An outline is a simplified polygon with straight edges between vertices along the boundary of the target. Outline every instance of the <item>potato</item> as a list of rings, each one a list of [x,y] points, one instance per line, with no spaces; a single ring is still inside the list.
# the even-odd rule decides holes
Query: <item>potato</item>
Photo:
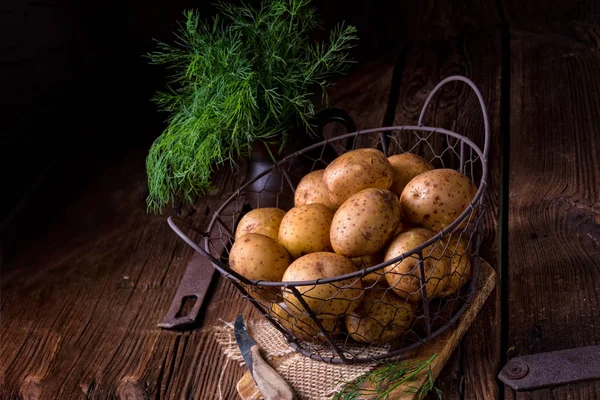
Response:
[[[395,155],[387,158],[392,167],[393,175],[393,181],[390,190],[399,197],[407,183],[415,177],[420,174],[434,169],[433,165],[422,157],[412,153],[405,153],[401,154]]]
[[[351,259],[359,270],[365,269],[381,263],[383,262],[383,252],[379,252],[375,254],[352,258]],[[362,276],[362,280],[366,288],[377,283],[382,283],[388,285],[384,275],[384,269],[382,269],[372,272],[363,277]]]
[[[296,189],[294,197],[294,204],[296,207],[302,205],[316,203],[322,204],[334,210],[334,207],[330,200],[328,192],[323,179],[324,170],[317,170],[312,172],[311,172],[304,176],[299,183]]]
[[[321,342],[326,342],[327,340],[325,336],[311,317],[304,310],[292,310],[285,302],[272,304],[270,315],[276,319],[286,330],[301,340],[312,342],[316,341]],[[340,333],[340,324],[338,319],[332,318],[319,319],[320,323],[332,339]]]
[[[400,222],[401,211],[397,197],[389,190],[370,188],[361,191],[350,197],[336,212],[332,220],[330,237],[333,250],[337,253],[349,257],[358,257],[375,253],[382,249],[396,231]]]
[[[235,233],[235,240],[249,233],[258,233],[269,237],[276,241],[278,238],[278,234],[281,221],[286,213],[285,211],[278,208],[259,208],[250,211],[240,220]]]
[[[470,279],[471,273],[471,259],[472,253],[467,241],[456,236],[450,237],[447,241],[448,243],[444,252],[444,257],[448,257],[450,260],[450,280],[448,286],[440,294],[440,296],[448,296],[455,293]]]
[[[329,233],[334,213],[331,209],[321,204],[314,203],[295,207],[288,211],[282,220],[279,230],[278,241],[290,254],[295,259],[301,256],[309,253],[332,250]]]
[[[281,281],[284,274],[290,263],[290,258],[285,248],[271,238],[267,236],[255,233],[250,233],[241,237],[234,242],[229,255],[229,264],[231,268],[246,278],[250,280]]]
[[[477,189],[471,180],[466,176],[457,171],[450,169],[435,169],[416,176],[406,186],[401,194],[400,201],[405,220],[413,224],[418,224],[437,232],[449,226],[469,205],[475,196]]]
[[[229,264],[232,269],[248,279],[252,280],[275,281],[281,281],[284,274],[291,261],[288,253],[283,247],[274,240],[267,236],[255,233],[251,233],[241,237],[235,241],[230,251],[229,258]],[[241,283],[251,295],[263,305],[269,304],[280,296],[280,289],[273,287],[264,287],[253,285],[248,285]]]
[[[358,342],[384,344],[395,340],[403,336],[411,327],[415,319],[415,307],[403,299],[395,295],[390,289],[383,286],[377,285],[375,288],[366,290],[362,303],[351,313],[345,317],[345,321],[346,329],[351,338]]]
[[[320,318],[336,318],[346,313],[352,312],[361,302],[363,291],[363,284],[358,276],[333,283],[301,286],[296,287],[311,310]],[[316,252],[301,257],[292,263],[284,273],[283,282],[311,280],[336,277],[340,275],[356,272],[356,267],[351,260],[343,256],[329,252]],[[283,298],[290,310],[305,310],[300,301],[289,288],[283,288]]]
[[[358,149],[343,154],[338,157],[330,164],[326,168],[323,176],[323,180],[329,193],[330,200],[335,208],[341,206],[348,198],[362,190],[369,188],[374,188],[389,189],[392,183],[392,168],[389,161],[381,151],[374,149]]]
[[[412,301],[418,301],[422,299],[419,261],[418,256],[414,254],[397,263],[385,268],[387,282],[397,295]],[[449,265],[448,258],[442,257],[443,247],[439,242],[423,248],[422,253],[424,258],[425,288],[428,298],[439,297],[449,283]],[[401,233],[393,239],[387,249],[384,258],[386,262],[420,245],[434,236],[434,232],[425,228],[413,228]]]

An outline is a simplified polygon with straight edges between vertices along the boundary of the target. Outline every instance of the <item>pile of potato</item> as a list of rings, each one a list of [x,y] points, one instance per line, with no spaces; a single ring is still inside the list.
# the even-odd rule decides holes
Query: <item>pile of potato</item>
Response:
[[[418,246],[452,223],[470,204],[476,193],[476,187],[468,177],[452,169],[436,169],[427,161],[415,154],[407,153],[387,157],[377,149],[358,149],[339,156],[323,170],[313,171],[302,178],[295,192],[294,207],[287,212],[277,208],[261,208],[250,211],[239,222],[229,260],[231,268],[250,280],[293,282],[330,278],[352,273],[394,258]],[[423,293],[429,298],[448,296],[457,292],[469,279],[471,271],[470,250],[467,242],[455,235],[423,249],[425,282],[423,289],[417,255],[358,278],[348,278],[334,283],[300,286],[294,286],[301,295],[301,301],[290,288],[268,288],[256,286],[248,288],[253,296],[264,299],[272,315],[283,327],[302,340],[323,342],[327,340],[320,330],[326,330],[332,338],[343,331],[356,341],[366,343],[389,343],[401,337],[412,327]],[[320,328],[307,312],[307,306],[319,320]]]

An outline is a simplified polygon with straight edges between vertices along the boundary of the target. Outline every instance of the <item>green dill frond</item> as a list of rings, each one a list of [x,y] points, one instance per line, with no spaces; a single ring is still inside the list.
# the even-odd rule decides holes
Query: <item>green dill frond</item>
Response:
[[[361,376],[351,382],[344,382],[341,390],[335,394],[333,400],[357,400],[366,395],[374,396],[378,400],[389,400],[392,392],[397,388],[403,385],[407,385],[425,378],[420,387],[412,386],[408,386],[407,393],[415,394],[420,399],[433,389],[440,399],[442,394],[434,385],[433,374],[431,368],[431,364],[438,354],[434,354],[429,359],[414,363],[410,362],[405,362],[393,363],[386,361],[381,362],[377,368],[371,372]],[[371,388],[365,388],[366,385]]]
[[[176,198],[181,197],[189,202],[211,188],[210,182],[215,168],[228,163],[233,166],[236,158],[246,156],[253,141],[265,141],[276,137],[284,144],[289,130],[301,124],[310,132],[315,109],[309,87],[321,87],[326,102],[326,89],[331,85],[328,78],[335,74],[343,73],[352,61],[347,53],[357,39],[355,27],[340,25],[332,31],[328,42],[312,43],[308,35],[309,31],[320,26],[315,10],[309,7],[310,0],[265,0],[257,10],[245,4],[238,5],[222,2],[217,5],[221,15],[210,21],[203,21],[197,11],[187,10],[171,44],[157,42],[156,50],[147,55],[150,63],[163,66],[168,75],[167,89],[156,92],[152,100],[159,109],[168,113],[167,126],[150,148],[146,163],[149,188],[148,209],[157,213]]]

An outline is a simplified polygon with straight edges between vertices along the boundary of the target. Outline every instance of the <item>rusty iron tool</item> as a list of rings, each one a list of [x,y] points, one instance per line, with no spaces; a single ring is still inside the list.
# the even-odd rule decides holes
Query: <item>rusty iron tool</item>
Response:
[[[241,313],[236,319],[234,326],[234,334],[244,360],[253,378],[261,392],[265,400],[292,400],[296,398],[292,389],[289,385],[262,357],[258,346],[249,335],[247,331]]]
[[[498,378],[512,389],[519,391],[532,390],[595,379],[600,379],[600,346],[588,346],[558,351],[548,352],[516,357],[510,360],[499,373]]]
[[[194,252],[187,266],[169,310],[163,321],[158,324],[158,327],[166,329],[180,329],[192,326],[196,321],[214,274],[215,270],[210,260],[205,257],[200,253]],[[180,315],[182,307],[186,298],[192,298],[196,301],[190,311],[185,315]]]

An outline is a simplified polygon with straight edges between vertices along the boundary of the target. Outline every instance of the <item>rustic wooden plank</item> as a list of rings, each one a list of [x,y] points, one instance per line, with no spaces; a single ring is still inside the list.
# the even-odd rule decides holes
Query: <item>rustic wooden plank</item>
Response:
[[[511,72],[510,171],[510,209],[508,240],[509,247],[508,262],[509,356],[523,355],[600,343],[600,207],[600,179],[599,166],[600,136],[597,129],[600,123],[600,95],[597,90],[600,83],[600,54],[595,43],[600,39],[598,34],[587,43],[563,35],[559,41],[552,36],[512,31]],[[507,388],[507,398],[559,398],[596,399],[600,390],[600,382],[596,381],[515,395]]]
[[[485,200],[486,214],[483,221],[484,235],[481,255],[498,271],[498,241],[497,234],[500,190],[501,186],[500,171],[500,95],[501,61],[500,31],[490,33],[472,34],[467,33],[439,42],[418,43],[409,49],[406,53],[394,125],[416,124],[423,102],[433,87],[445,77],[455,74],[464,75],[472,79],[481,91],[489,113],[492,136],[489,158],[489,184]],[[458,349],[440,376],[437,385],[444,391],[444,398],[480,398],[493,399],[499,397],[496,379],[500,358],[500,291],[496,290],[484,307]],[[426,125],[443,127],[453,130],[470,138],[477,144],[483,147],[483,120],[474,96],[466,85],[454,82],[441,92],[430,106],[424,121]]]
[[[166,223],[166,216],[147,215],[145,208],[145,149],[140,149],[107,172],[91,180],[86,191],[54,219],[62,223],[45,232],[32,232],[32,242],[23,244],[9,265],[2,265],[2,334],[0,374],[2,381],[0,397],[38,395],[42,398],[59,398],[127,396],[158,395],[162,398],[178,398],[182,390],[171,378],[181,358],[190,359],[183,351],[190,336],[208,337],[203,331],[180,333],[166,332],[156,328],[156,323],[162,319],[174,294],[191,250],[175,236]],[[220,189],[198,201],[192,221],[204,226],[226,193],[231,192],[241,179],[224,168],[216,180]]]
[[[442,3],[434,1],[425,1],[400,3],[400,13],[402,13],[401,35],[399,37],[411,42],[418,42],[428,38],[435,41],[443,41],[458,37],[466,33],[488,32],[496,30],[501,22],[501,12],[495,1],[461,0],[451,0]]]
[[[357,26],[360,38],[360,45],[355,49],[360,58],[374,54],[378,56],[385,52],[396,54],[402,49],[405,44],[422,40],[427,37],[435,39],[439,39],[458,36],[459,32],[471,31],[494,30],[500,25],[501,15],[496,1],[464,0],[451,0],[442,2],[429,0],[417,1],[377,2],[366,0],[318,0],[317,3],[326,24],[330,26],[343,20],[350,24]]]
[[[542,1],[530,1],[524,2],[516,0],[501,0],[501,4],[505,17],[511,28],[516,30],[556,35],[559,40],[561,35],[566,33],[570,36],[577,36],[587,41],[591,38],[586,34],[592,32],[592,36],[597,35],[600,18],[600,10],[597,2],[590,0],[579,0],[566,2],[558,0]]]

